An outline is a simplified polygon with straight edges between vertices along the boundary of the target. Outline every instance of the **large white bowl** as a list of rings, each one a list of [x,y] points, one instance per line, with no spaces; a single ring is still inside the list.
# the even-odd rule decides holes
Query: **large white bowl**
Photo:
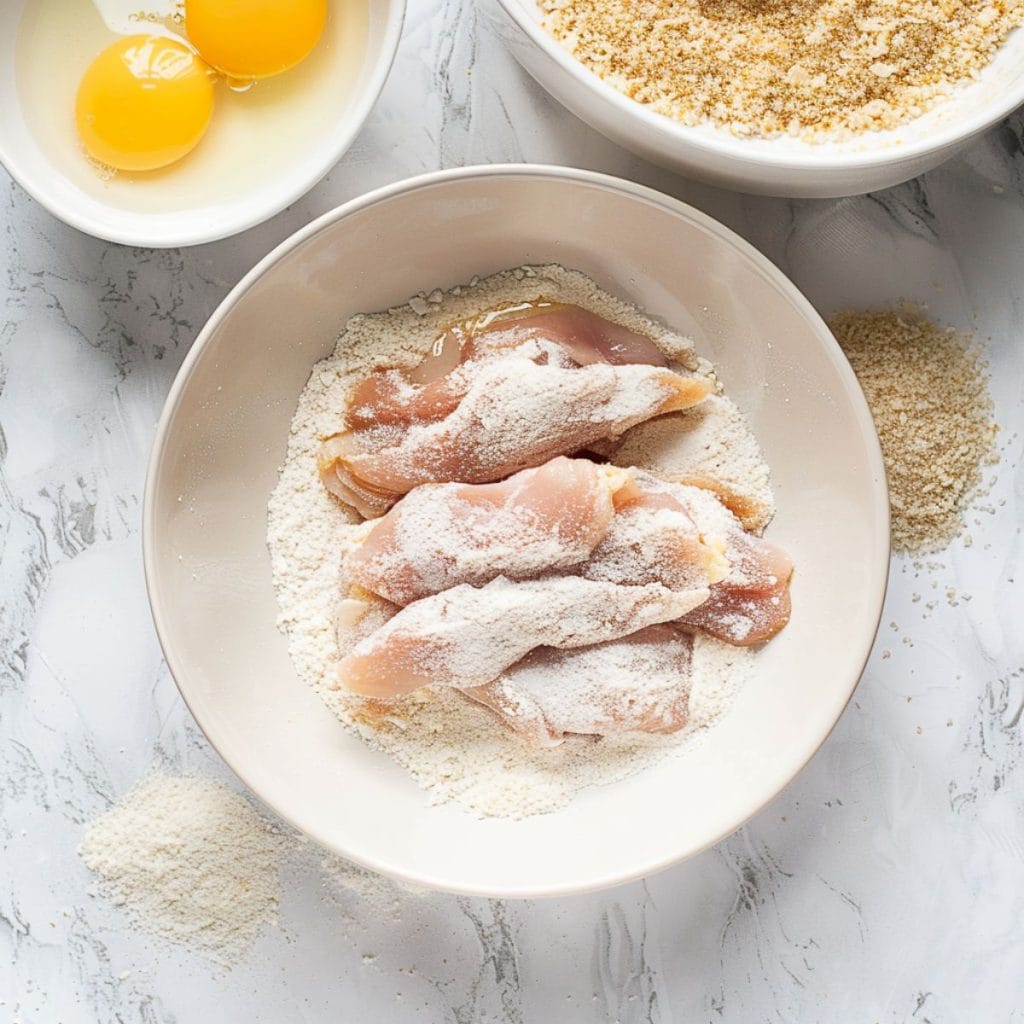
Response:
[[[337,114],[329,133],[309,132],[308,144],[295,152],[284,172],[254,188],[240,187],[215,204],[204,201],[186,203],[172,212],[147,212],[129,208],[85,190],[69,178],[38,143],[24,115],[18,90],[16,48],[22,15],[27,5],[50,0],[5,0],[0,5],[0,162],[22,187],[57,218],[91,235],[123,244],[159,248],[186,246],[209,242],[241,232],[270,218],[307,192],[337,163],[362,127],[385,82],[398,47],[405,11],[405,0],[369,0],[368,30],[362,63],[350,89],[330,97]],[[71,111],[68,112],[69,131],[73,130]]]
[[[916,120],[897,130],[867,133],[847,142],[810,143],[786,137],[775,139],[744,139],[709,125],[689,127],[657,113],[612,88],[573,57],[540,26],[540,12],[535,0],[491,0],[484,6],[513,55],[542,86],[571,111],[612,140],[651,161],[712,184],[749,193],[797,197],[831,197],[858,194],[885,188],[917,176],[956,154],[974,137],[1024,103],[1024,29],[1013,32],[978,80]]]
[[[888,507],[883,467],[873,424],[855,378],[834,340],[811,306],[770,262],[721,225],[694,209],[635,184],[579,170],[502,165],[437,173],[385,188],[328,213],[285,242],[243,279],[207,323],[178,374],[158,429],[143,508],[145,565],[153,614],[169,666],[194,716],[225,760],[262,799],[293,824],[335,851],[371,868],[430,888],[504,896],[548,895],[604,887],[658,870],[723,838],[778,793],[809,759],[834,725],[857,683],[877,629],[888,567]],[[401,768],[348,733],[294,673],[280,632],[266,541],[266,506],[285,452],[290,419],[313,364],[331,351],[348,316],[398,303],[424,289],[450,286],[512,266],[547,261],[578,268],[690,334],[720,369],[728,390],[745,410],[773,468],[779,511],[769,535],[792,551],[797,565],[791,625],[759,656],[757,674],[703,744],[625,781],[585,792],[560,812],[521,821],[477,819],[453,805],[433,806]]]

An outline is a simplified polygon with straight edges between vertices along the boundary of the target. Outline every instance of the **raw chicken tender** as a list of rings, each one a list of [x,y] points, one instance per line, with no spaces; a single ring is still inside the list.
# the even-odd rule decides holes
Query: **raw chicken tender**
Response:
[[[708,598],[708,588],[674,592],[660,585],[626,586],[574,577],[553,577],[519,583],[500,577],[482,588],[461,585],[408,605],[350,651],[339,664],[338,679],[343,689],[363,696],[387,699],[430,685],[448,685],[463,689],[488,684],[537,647],[578,648],[619,638],[655,624],[679,619]]]
[[[353,390],[345,430],[324,440],[319,459],[320,478],[331,493],[367,518],[381,515],[414,486],[434,482],[486,483],[620,434],[648,419],[695,405],[709,395],[712,386],[706,380],[680,375],[664,367],[665,360],[649,340],[584,311],[570,314],[563,307],[537,316],[471,330],[457,348],[442,341],[436,353],[409,374],[399,370],[378,371]]]
[[[447,332],[440,347],[442,360],[447,349],[449,362],[456,357],[453,350],[457,349],[459,362],[475,358],[482,352],[512,348],[534,339],[559,345],[577,365],[605,362],[616,365],[643,364],[666,367],[670,364],[664,354],[649,338],[577,305],[540,301],[488,312],[468,323],[455,326]]]
[[[600,362],[616,365],[643,364],[668,368],[668,360],[650,339],[575,305],[545,302],[491,311],[465,323],[453,325],[441,336],[421,363],[409,371],[395,369],[375,371],[354,389],[345,423],[347,430],[358,430],[386,424],[405,424],[438,420],[451,413],[468,390],[472,375],[455,371],[461,366],[500,357],[531,342],[531,351],[542,352],[546,360],[565,366],[582,366]]]
[[[675,502],[686,510],[703,534],[709,533],[725,539],[725,558],[730,568],[725,577],[712,584],[709,600],[680,620],[681,625],[701,631],[733,645],[748,646],[764,642],[779,633],[788,622],[791,614],[790,583],[794,565],[788,554],[776,545],[744,531],[739,521],[711,491],[699,487],[663,481],[648,473],[636,472],[635,485],[644,494]],[[630,501],[631,488],[626,487],[616,494],[616,505]]]
[[[724,551],[724,538],[711,531],[702,533],[683,504],[671,495],[643,488],[634,471],[630,471],[624,482],[614,493],[615,516],[605,537],[586,562],[581,564],[577,571],[586,578],[630,585],[658,583],[675,591],[714,584],[725,578],[730,570]]]
[[[380,515],[412,488],[423,483],[450,481],[481,483],[496,481],[523,468],[540,465],[555,456],[579,450],[598,438],[613,436],[646,419],[694,404],[707,394],[707,384],[654,366],[597,364],[569,369],[534,362],[517,356],[482,365],[468,392],[453,413],[436,422],[414,424],[406,428],[375,428],[377,437],[365,439],[360,432],[337,434],[323,443],[319,460],[321,479],[331,492],[368,518]]]
[[[558,457],[538,468],[521,471],[500,484],[427,484],[414,489],[375,524],[362,544],[345,562],[349,581],[402,606],[462,583],[481,585],[501,575],[517,580],[561,570],[586,560],[607,534],[614,512],[612,490],[628,477],[625,471],[601,468],[589,461]]]
[[[344,431],[325,440],[319,471],[326,488],[366,517],[382,516],[344,560],[338,642],[346,652],[338,668],[339,687],[381,705],[425,686],[452,686],[495,711],[510,727],[538,746],[557,744],[570,734],[677,731],[687,722],[693,631],[699,630],[734,644],[754,644],[773,635],[788,621],[791,563],[783,551],[747,533],[713,490],[664,481],[649,473],[563,457],[585,449],[614,451],[622,434],[662,414],[691,408],[709,396],[710,383],[672,372],[652,341],[577,307],[544,304],[491,313],[448,330],[417,368],[375,371],[352,391]]]
[[[466,695],[493,710],[507,726],[536,746],[555,746],[571,734],[606,735],[634,732],[675,733],[686,724],[691,683],[692,638],[669,626],[655,625],[620,639],[593,646],[566,650],[539,647],[490,684],[465,690]]]
[[[732,568],[725,579],[711,587],[711,595],[706,602],[679,620],[682,624],[737,646],[748,646],[765,642],[780,632],[788,622],[791,614],[790,582],[793,571],[793,562],[786,552],[777,546],[740,530],[732,530],[727,535],[726,555]]]
[[[561,573],[628,585],[661,584],[675,590],[703,588],[728,574],[723,541],[706,542],[683,507],[669,495],[640,493],[629,471],[559,456],[538,469],[524,470],[500,484],[482,485],[445,484],[417,487],[374,525],[360,547],[345,560],[350,581],[400,606],[463,583],[481,585],[501,575],[517,580]]]

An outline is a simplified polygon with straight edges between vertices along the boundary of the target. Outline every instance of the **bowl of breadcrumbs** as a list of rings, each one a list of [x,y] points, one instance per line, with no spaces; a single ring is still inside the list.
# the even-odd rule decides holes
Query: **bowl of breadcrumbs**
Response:
[[[498,0],[494,20],[514,55],[533,77],[565,106],[614,141],[655,162],[716,185],[759,194],[816,197],[853,195],[894,185],[939,164],[1024,101],[1024,4],[1013,0],[779,0]]]

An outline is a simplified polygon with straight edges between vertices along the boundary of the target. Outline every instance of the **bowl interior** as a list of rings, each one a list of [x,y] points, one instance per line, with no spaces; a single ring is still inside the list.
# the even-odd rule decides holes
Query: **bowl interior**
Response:
[[[779,791],[811,756],[836,721],[857,682],[877,627],[887,570],[888,524],[884,476],[876,437],[858,385],[833,340],[810,306],[767,260],[703,214],[638,186],[574,170],[507,167],[437,175],[385,190],[324,217],[264,261],[232,294],[204,330],[172,391],[154,450],[145,510],[145,547],[151,602],[169,664],[192,711],[216,748],[253,790],[292,823],[348,858],[415,883],[455,891],[505,895],[550,894],[605,886],[655,870],[701,849],[731,831]],[[291,415],[313,363],[329,352],[349,315],[397,304],[420,290],[455,285],[514,265],[551,261],[577,268],[690,334],[719,368],[729,392],[746,412],[773,468],[779,513],[769,535],[790,549],[797,563],[792,623],[758,660],[757,674],[703,744],[620,783],[586,791],[563,811],[522,821],[478,820],[453,805],[433,806],[400,768],[347,733],[294,673],[280,632],[265,537],[267,501],[284,456]]]
[[[508,14],[548,56],[586,88],[614,106],[625,119],[641,122],[649,130],[661,134],[666,147],[676,140],[756,165],[767,163],[802,168],[850,168],[859,165],[904,161],[914,154],[940,150],[985,128],[1024,102],[1024,29],[1013,30],[976,81],[962,88],[918,118],[896,129],[866,133],[847,140],[812,142],[786,136],[764,139],[739,137],[726,130],[710,125],[685,126],[624,96],[570,55],[541,25],[541,11],[535,0],[498,0]]]
[[[168,247],[209,241],[241,231],[272,216],[311,188],[339,159],[359,130],[382,87],[397,48],[404,12],[404,0],[333,0],[332,25],[316,52],[276,88],[273,103],[254,97],[258,108],[232,123],[231,134],[222,133],[216,144],[221,151],[216,173],[207,174],[209,139],[200,144],[204,164],[183,173],[192,157],[139,188],[118,178],[106,183],[78,156],[71,97],[65,126],[26,110],[24,81],[26,60],[21,30],[23,16],[32,0],[12,0],[0,6],[0,160],[19,183],[56,216],[90,234],[131,245]],[[272,130],[262,150],[252,150],[253,125],[269,122],[287,129],[287,138]],[[295,103],[287,98],[293,89],[316,99],[303,105],[301,117],[290,116]],[[63,107],[63,94],[59,101],[48,101],[46,109]],[[87,64],[93,50],[89,49],[80,58]],[[237,146],[237,167],[231,164]]]

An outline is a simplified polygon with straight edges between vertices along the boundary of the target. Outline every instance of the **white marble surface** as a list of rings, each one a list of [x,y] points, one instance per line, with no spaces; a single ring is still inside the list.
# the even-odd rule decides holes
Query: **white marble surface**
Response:
[[[4,177],[0,182],[0,762],[0,1023],[245,1021],[676,1022],[725,1021],[996,1022],[1024,1017],[1024,762],[1020,726],[1024,681],[1021,430],[1024,425],[1024,123],[1019,115],[978,141],[964,158],[886,194],[835,201],[796,202],[743,198],[683,182],[618,150],[553,104],[510,62],[468,0],[414,0],[395,72],[360,139],[332,176],[292,209],[240,238],[185,252],[132,251],[86,238],[55,221]],[[287,866],[280,928],[265,934],[246,963],[226,974],[192,953],[129,930],[121,912],[88,895],[89,875],[75,855],[83,827],[154,765],[230,777],[196,729],[163,665],[145,601],[139,541],[143,473],[154,424],[175,371],[208,313],[251,263],[309,218],[371,187],[428,169],[495,160],[570,163],[634,178],[686,199],[737,229],[782,266],[822,310],[911,299],[986,339],[1005,451],[987,511],[979,512],[971,549],[958,544],[938,566],[920,572],[897,560],[880,638],[856,697],[826,745],[793,785],[746,827],[716,848],[647,882],[588,897],[523,904],[433,896],[381,904],[326,884],[312,853]],[[955,604],[944,597],[947,585],[972,596]]]

